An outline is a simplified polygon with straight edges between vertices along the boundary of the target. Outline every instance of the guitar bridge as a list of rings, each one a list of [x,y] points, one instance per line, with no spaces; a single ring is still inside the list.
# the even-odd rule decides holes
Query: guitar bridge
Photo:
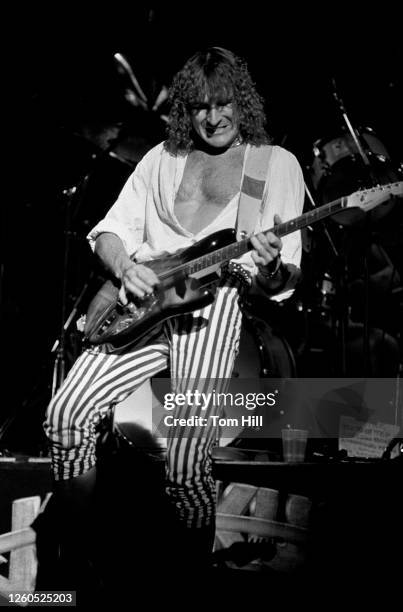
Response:
[[[133,324],[145,317],[152,309],[158,300],[157,296],[153,293],[152,294],[143,298],[136,300],[139,303],[131,302],[123,306],[119,306],[119,312],[114,312],[115,316],[108,326],[108,328],[113,324],[113,329],[108,329],[111,334],[115,335],[129,328]]]

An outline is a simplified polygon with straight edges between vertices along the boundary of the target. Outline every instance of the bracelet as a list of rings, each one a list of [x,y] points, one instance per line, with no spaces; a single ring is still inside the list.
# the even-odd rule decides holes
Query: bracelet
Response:
[[[281,256],[279,255],[278,254],[276,265],[273,271],[268,271],[263,267],[258,267],[259,274],[265,278],[269,279],[270,278],[274,277],[279,271],[282,264]]]

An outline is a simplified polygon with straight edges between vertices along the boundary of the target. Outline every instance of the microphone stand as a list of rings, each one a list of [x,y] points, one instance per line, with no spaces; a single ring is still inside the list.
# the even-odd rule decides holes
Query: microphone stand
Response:
[[[91,282],[94,276],[93,270],[85,283],[80,293],[76,299],[70,312],[65,322],[64,321],[66,309],[65,306],[65,300],[63,300],[62,309],[62,329],[59,337],[55,342],[51,350],[51,354],[56,353],[53,369],[51,397],[53,398],[56,392],[63,382],[65,378],[66,361],[65,356],[65,346],[66,334],[78,311],[79,305],[84,297]],[[63,284],[63,295],[65,295],[64,282]]]
[[[372,168],[371,163],[362,145],[361,141],[361,137],[358,130],[354,128],[348,116],[342,99],[339,95],[337,91],[335,79],[332,77],[333,92],[333,96],[339,108],[344,121],[352,137],[367,173],[372,182],[372,186],[374,186],[378,183],[377,178],[374,173]]]
[[[108,141],[108,146],[97,153],[93,153],[90,168],[78,184],[62,191],[62,195],[66,198],[64,230],[64,251],[62,285],[60,332],[51,349],[51,354],[55,355],[53,368],[51,397],[53,397],[65,379],[66,371],[66,335],[82,301],[94,276],[94,272],[91,273],[74,302],[72,309],[67,316],[68,284],[68,277],[70,257],[71,238],[76,236],[76,232],[72,231],[72,222],[76,218],[85,198],[89,181],[100,160],[109,155],[121,159],[112,151],[122,139],[123,128],[121,128],[117,137]]]
[[[348,317],[346,289],[346,282],[345,280],[347,271],[345,258],[341,256],[340,252],[337,248],[326,226],[321,227],[332,252],[335,257],[336,265],[336,285],[337,307],[337,317],[339,341],[340,375],[346,377],[346,338],[348,323]],[[318,208],[305,181],[304,183],[305,191],[312,209]]]
[[[52,398],[65,378],[65,342],[67,327],[65,323],[65,319],[67,296],[67,288],[69,261],[69,256],[71,236],[71,211],[74,195],[77,193],[78,187],[74,186],[63,190],[62,194],[66,197],[65,210],[64,241],[64,255],[63,264],[62,287],[61,318],[61,329],[59,337],[55,342],[51,350],[51,354],[57,350],[53,368],[52,385]],[[87,175],[83,180],[81,184],[86,184]]]

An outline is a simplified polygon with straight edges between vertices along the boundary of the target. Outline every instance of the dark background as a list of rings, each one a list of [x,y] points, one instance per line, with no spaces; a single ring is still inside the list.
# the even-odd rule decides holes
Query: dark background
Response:
[[[125,99],[125,85],[113,59],[114,52],[125,54],[151,103],[192,52],[209,45],[221,45],[246,58],[258,89],[266,100],[268,129],[274,140],[297,155],[309,181],[313,142],[339,135],[345,127],[339,106],[334,102],[332,78],[353,124],[358,128],[371,127],[388,150],[395,168],[402,159],[401,38],[396,10],[384,4],[360,9],[333,3],[309,7],[275,9],[269,4],[219,7],[214,5],[186,4],[187,8],[154,8],[146,5],[130,9],[119,3],[108,4],[105,8],[58,3],[57,7],[16,7],[4,23],[10,39],[5,53],[3,135],[5,158],[3,220],[1,296],[3,375],[0,427],[4,424],[0,446],[35,454],[43,440],[40,426],[50,394],[54,356],[50,351],[61,330],[64,277],[67,283],[65,310],[67,315],[89,277],[93,262],[84,238],[89,228],[103,216],[144,151],[164,138],[164,123],[157,114],[133,108]],[[121,141],[112,150],[119,158],[104,153],[109,126],[119,124]],[[68,366],[78,351],[78,340],[73,332],[67,337],[66,358]],[[65,269],[66,228],[70,230],[68,265]],[[82,187],[73,199],[66,189]],[[392,239],[394,252],[401,250],[402,243]],[[326,249],[318,257],[326,258]],[[84,191],[82,180],[88,178]]]

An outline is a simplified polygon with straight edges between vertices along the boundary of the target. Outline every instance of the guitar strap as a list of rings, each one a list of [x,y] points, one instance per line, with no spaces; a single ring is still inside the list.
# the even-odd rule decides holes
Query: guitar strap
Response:
[[[237,238],[238,241],[254,232],[258,216],[263,204],[264,197],[267,189],[267,183],[269,166],[273,147],[269,145],[259,147],[251,146],[245,163],[245,167],[238,207],[238,212],[236,224]]]

